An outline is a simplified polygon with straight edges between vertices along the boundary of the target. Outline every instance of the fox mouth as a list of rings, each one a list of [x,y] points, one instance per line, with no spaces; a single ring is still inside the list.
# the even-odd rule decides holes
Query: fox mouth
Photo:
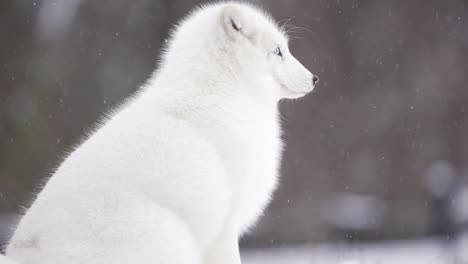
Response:
[[[304,96],[309,93],[313,91],[315,87],[316,86],[312,84],[304,86],[302,87],[307,87],[306,89],[296,90],[289,88],[284,82],[277,79],[278,82],[282,91],[284,98],[299,98]]]

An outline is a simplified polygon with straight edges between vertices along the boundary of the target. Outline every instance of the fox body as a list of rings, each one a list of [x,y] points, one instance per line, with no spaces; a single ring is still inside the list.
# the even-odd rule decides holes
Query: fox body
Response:
[[[277,183],[282,146],[277,104],[280,99],[301,97],[312,90],[318,79],[297,61],[289,52],[287,36],[267,14],[255,7],[237,2],[224,2],[201,7],[190,14],[174,29],[159,66],[138,93],[108,116],[96,130],[66,158],[46,184],[22,219],[7,248],[6,255],[0,263],[12,262],[41,264],[86,263],[218,263],[229,264],[240,263],[238,239],[258,218],[267,204]]]

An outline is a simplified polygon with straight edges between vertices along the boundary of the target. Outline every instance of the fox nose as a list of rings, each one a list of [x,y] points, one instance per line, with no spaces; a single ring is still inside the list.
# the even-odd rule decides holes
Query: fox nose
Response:
[[[318,77],[314,75],[312,79],[313,81],[313,85],[315,85],[319,82],[319,78]]]

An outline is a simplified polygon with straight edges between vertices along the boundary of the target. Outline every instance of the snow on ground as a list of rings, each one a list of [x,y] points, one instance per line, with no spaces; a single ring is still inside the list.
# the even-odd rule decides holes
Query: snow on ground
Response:
[[[311,246],[303,246],[261,249],[251,249],[242,251],[242,256],[243,264],[258,264],[262,263],[275,264],[285,263],[290,264],[392,264],[466,264],[463,262],[456,262],[451,249],[448,245],[438,241],[429,239],[429,240],[364,243],[334,244],[322,244]]]

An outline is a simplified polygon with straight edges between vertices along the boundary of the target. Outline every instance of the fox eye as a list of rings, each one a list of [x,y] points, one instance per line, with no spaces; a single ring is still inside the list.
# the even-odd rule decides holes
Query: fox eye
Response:
[[[276,47],[276,49],[272,52],[278,56],[283,57],[280,47],[278,47],[280,46]]]

